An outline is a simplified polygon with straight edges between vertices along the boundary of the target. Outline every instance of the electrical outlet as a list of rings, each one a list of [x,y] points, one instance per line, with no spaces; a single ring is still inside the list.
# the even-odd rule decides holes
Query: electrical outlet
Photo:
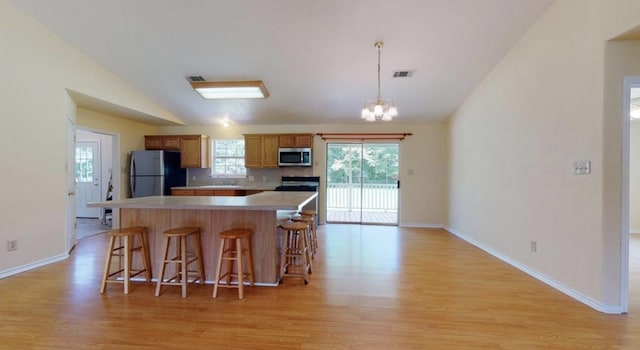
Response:
[[[11,241],[7,241],[7,251],[13,251],[17,250],[17,240],[9,240]]]
[[[574,175],[587,175],[591,173],[591,162],[589,161],[574,161]]]
[[[530,248],[531,252],[537,252],[537,242],[535,241],[530,241]]]

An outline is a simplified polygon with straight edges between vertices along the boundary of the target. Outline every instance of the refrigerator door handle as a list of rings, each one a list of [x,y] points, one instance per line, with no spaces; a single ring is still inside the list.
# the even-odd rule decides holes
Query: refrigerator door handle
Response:
[[[135,197],[135,160],[133,156],[132,157],[131,162],[130,177],[130,181],[131,193],[132,197]]]

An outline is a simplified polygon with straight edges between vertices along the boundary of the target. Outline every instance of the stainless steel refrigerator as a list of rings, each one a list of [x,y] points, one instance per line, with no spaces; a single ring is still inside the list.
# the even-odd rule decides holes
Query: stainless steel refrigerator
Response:
[[[131,195],[133,198],[140,197],[171,194],[171,187],[186,186],[186,169],[180,168],[180,152],[160,151],[131,151],[130,182]]]

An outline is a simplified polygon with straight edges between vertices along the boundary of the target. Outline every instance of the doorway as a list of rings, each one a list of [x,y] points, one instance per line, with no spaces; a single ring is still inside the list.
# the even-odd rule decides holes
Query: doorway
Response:
[[[118,154],[116,150],[117,144],[116,140],[117,136],[97,131],[77,129],[76,134],[75,174],[77,195],[76,202],[76,235],[79,239],[112,229],[113,223],[112,217],[107,210],[100,208],[88,208],[86,203],[91,202],[104,201],[108,199],[115,199],[114,188],[118,188],[115,182],[118,172],[113,174],[114,165],[119,163],[115,158]]]
[[[398,169],[399,157],[399,143],[327,143],[326,219],[327,223],[347,223],[393,225],[398,225],[398,217],[399,173]]]
[[[630,288],[638,283],[638,265],[637,259],[640,255],[639,249],[640,225],[640,211],[640,181],[638,177],[640,173],[640,77],[625,77],[624,82],[623,134],[623,192],[623,216],[621,242],[622,259],[621,267],[622,271],[621,294],[621,307],[624,312],[628,311],[629,295],[637,295],[639,291]]]
[[[87,206],[87,203],[100,201],[101,195],[100,186],[101,182],[100,173],[100,144],[96,141],[77,141],[75,146],[76,148],[75,154],[76,190],[76,217],[81,218],[100,218],[100,208],[92,208]]]

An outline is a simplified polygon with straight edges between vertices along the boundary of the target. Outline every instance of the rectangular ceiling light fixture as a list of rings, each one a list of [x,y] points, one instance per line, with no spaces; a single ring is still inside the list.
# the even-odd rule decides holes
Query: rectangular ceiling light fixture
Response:
[[[199,81],[191,81],[190,83],[194,90],[196,90],[204,99],[242,99],[265,98],[269,96],[268,92],[262,81],[259,80],[255,81],[227,81],[221,82]]]

